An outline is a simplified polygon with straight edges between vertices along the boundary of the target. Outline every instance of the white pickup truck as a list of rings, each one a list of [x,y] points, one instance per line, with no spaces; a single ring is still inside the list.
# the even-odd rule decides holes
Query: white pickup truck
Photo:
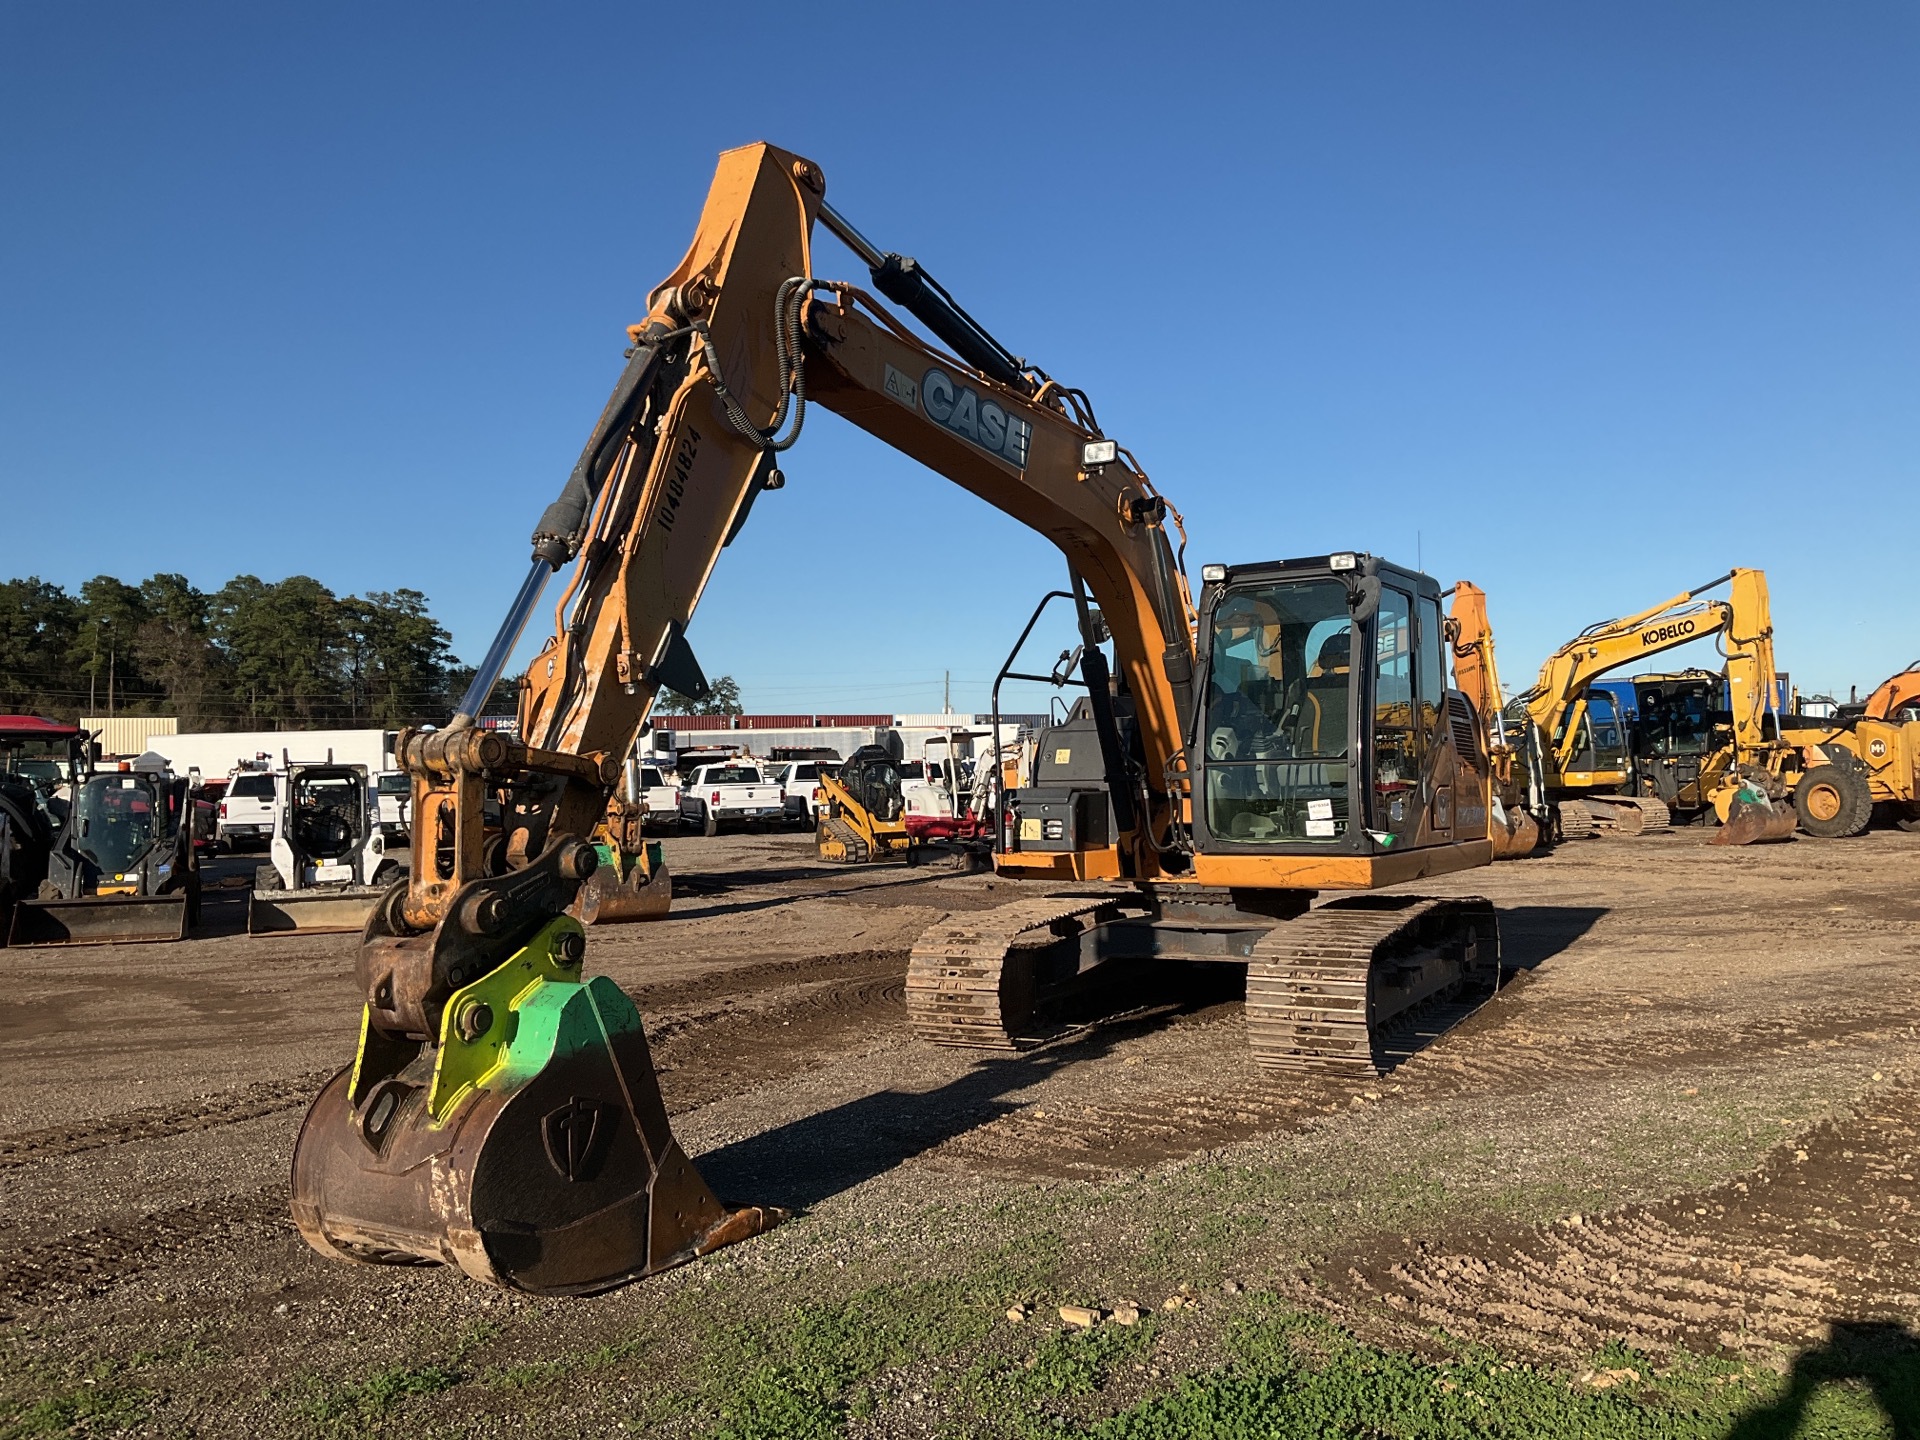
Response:
[[[667,778],[671,773],[654,764],[641,764],[636,767],[635,786],[646,807],[643,825],[658,827],[677,822],[681,792],[680,786]]]
[[[217,810],[217,837],[221,846],[230,852],[252,845],[267,846],[274,829],[274,805],[278,777],[265,771],[241,770],[231,776]]]
[[[697,767],[679,794],[679,817],[682,828],[698,828],[708,837],[716,834],[721,823],[776,822],[783,818],[786,806],[782,787],[768,779],[757,766],[735,762]]]

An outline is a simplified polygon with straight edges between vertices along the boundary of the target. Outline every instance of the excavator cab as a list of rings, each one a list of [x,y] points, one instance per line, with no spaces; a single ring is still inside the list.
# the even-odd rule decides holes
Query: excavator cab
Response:
[[[1199,603],[1199,667],[1189,764],[1193,775],[1190,823],[1193,847],[1201,856],[1332,855],[1370,857],[1485,836],[1486,780],[1479,722],[1465,696],[1449,688],[1438,587],[1430,577],[1354,552],[1245,566],[1209,566]],[[1100,695],[1090,693],[1039,738],[1032,784],[1010,795],[1003,843],[1010,852],[1073,852],[1108,843],[1122,829],[1101,737]],[[1123,754],[1135,750],[1131,700],[1121,693],[1110,700],[1114,737]]]
[[[1576,735],[1565,774],[1567,784],[1596,786],[1625,784],[1631,764],[1627,743],[1627,729],[1620,712],[1619,699],[1611,689],[1598,685],[1588,688],[1582,701],[1567,711],[1561,733],[1555,737],[1556,745],[1564,745],[1568,729]]]
[[[1438,845],[1485,834],[1485,763],[1479,752],[1480,726],[1464,696],[1449,689],[1438,586],[1433,579],[1363,554],[1346,553],[1253,566],[1224,567],[1203,589],[1199,607],[1201,676],[1193,831],[1197,850],[1237,854],[1343,852],[1366,855]]]

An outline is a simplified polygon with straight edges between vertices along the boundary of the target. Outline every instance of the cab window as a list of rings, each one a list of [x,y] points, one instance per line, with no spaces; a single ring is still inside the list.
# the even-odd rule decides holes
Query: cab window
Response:
[[[1435,732],[1447,685],[1442,643],[1443,631],[1438,600],[1422,596],[1417,603],[1419,648],[1416,681],[1420,712],[1419,727],[1423,734],[1431,735]]]
[[[1207,826],[1216,840],[1251,844],[1332,843],[1346,833],[1353,627],[1345,585],[1334,579],[1244,587],[1226,593],[1213,607],[1207,693],[1201,732]]]
[[[1393,834],[1415,823],[1414,807],[1420,778],[1420,732],[1415,721],[1414,646],[1411,597],[1391,587],[1383,587],[1376,619],[1374,723],[1375,734],[1374,783],[1376,827]]]

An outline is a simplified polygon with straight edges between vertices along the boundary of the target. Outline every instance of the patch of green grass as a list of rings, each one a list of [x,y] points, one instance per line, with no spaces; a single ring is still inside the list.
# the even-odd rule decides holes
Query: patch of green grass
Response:
[[[309,1380],[306,1393],[294,1406],[295,1415],[315,1433],[326,1435],[358,1435],[408,1399],[439,1394],[465,1381],[464,1373],[439,1363],[419,1366],[397,1365],[380,1369],[360,1380]]]
[[[132,1428],[147,1419],[147,1391],[120,1382],[125,1368],[109,1360],[93,1364],[79,1375],[70,1374],[56,1391],[46,1394],[14,1413],[0,1415],[0,1440],[26,1440],[30,1437],[103,1434]]]
[[[653,1341],[642,1336],[605,1343],[590,1351],[563,1358],[531,1361],[495,1369],[484,1376],[484,1383],[497,1388],[521,1390],[538,1388],[568,1377],[606,1369],[619,1365],[651,1348]]]
[[[1594,1361],[1603,1387],[1464,1347],[1452,1358],[1434,1360],[1368,1347],[1329,1322],[1262,1302],[1234,1328],[1227,1347],[1234,1361],[1217,1373],[1184,1378],[1173,1390],[1088,1426],[1040,1418],[1023,1422],[1029,1436],[1073,1434],[1105,1440],[1319,1440],[1323,1437],[1390,1437],[1400,1440],[1851,1440],[1910,1434],[1920,1415],[1920,1351],[1895,1346],[1876,1353],[1815,1352],[1786,1380],[1753,1366],[1686,1358],[1659,1372],[1643,1357],[1616,1347]]]
[[[1078,1398],[1092,1395],[1104,1386],[1111,1372],[1123,1362],[1137,1358],[1150,1347],[1157,1322],[1149,1317],[1130,1327],[1104,1323],[1087,1330],[1054,1331],[1041,1344],[1029,1367],[1016,1373],[1019,1386],[1031,1392],[1059,1398]]]
[[[226,1351],[207,1340],[206,1326],[186,1336],[142,1349],[124,1358],[101,1358],[77,1362],[60,1358],[32,1358],[15,1344],[0,1341],[0,1440],[24,1440],[35,1436],[107,1434],[151,1421],[159,1387],[131,1382],[153,1370],[191,1371],[205,1369],[226,1358]],[[67,1353],[57,1346],[51,1353],[57,1357]]]
[[[705,1382],[697,1403],[718,1416],[709,1432],[714,1440],[824,1440],[842,1433],[849,1410],[870,1413],[874,1401],[855,1387],[885,1369],[937,1357],[979,1342],[993,1328],[1006,1297],[1029,1278],[998,1265],[971,1277],[873,1286],[841,1300],[797,1305],[777,1315],[724,1328],[711,1338],[701,1367]]]

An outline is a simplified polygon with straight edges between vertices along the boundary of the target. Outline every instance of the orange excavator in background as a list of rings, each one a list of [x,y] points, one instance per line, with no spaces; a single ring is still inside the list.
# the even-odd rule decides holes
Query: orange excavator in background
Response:
[[[1859,709],[1859,718],[1878,721],[1910,720],[1920,718],[1920,661],[1916,661],[1878,685]],[[1842,714],[1847,717],[1852,707],[1842,707]]]
[[[1545,837],[1549,813],[1539,784],[1543,768],[1539,732],[1529,718],[1510,719],[1498,676],[1493,634],[1487,612],[1485,592],[1471,582],[1462,580],[1453,587],[1447,625],[1456,687],[1471,700],[1485,729],[1492,774],[1488,827],[1495,860],[1533,855]]]
[[[660,686],[698,693],[686,626],[719,558],[761,495],[785,483],[778,464],[816,401],[1052,540],[1067,560],[1066,606],[1082,640],[1074,665],[1055,675],[1083,691],[1066,718],[1041,734],[1028,782],[1003,796],[994,863],[1001,874],[1036,881],[1034,897],[934,926],[913,949],[906,988],[913,1030],[940,1044],[1017,1050],[1132,999],[1157,968],[1182,961],[1246,966],[1248,1033],[1261,1068],[1370,1074],[1391,1061],[1394,1025],[1431,1000],[1490,993],[1500,973],[1496,916],[1485,899],[1371,892],[1488,863],[1489,755],[1467,698],[1449,687],[1438,585],[1360,550],[1244,565],[1206,564],[1197,601],[1187,587],[1179,516],[1096,418],[1089,397],[1006,350],[912,259],[878,250],[827,202],[821,170],[798,155],[756,144],[723,155],[692,245],[631,330],[627,364],[565,487],[534,529],[532,564],[455,718],[444,730],[402,732],[393,753],[413,781],[414,872],[376,907],[356,963],[363,1008],[357,1056],[310,1107],[293,1160],[293,1215],[311,1245],[343,1260],[450,1263],[487,1282],[545,1294],[594,1292],[640,1278],[756,1233],[780,1217],[766,1208],[722,1204],[672,1137],[635,1006],[608,978],[585,976],[585,931],[566,911],[599,862],[591,837]],[[517,739],[473,725],[553,573],[571,563],[551,638],[527,671]],[[817,277],[811,242],[818,221],[865,263],[874,287],[938,338],[930,344],[857,285]],[[503,817],[502,843],[487,843],[487,808]]]

